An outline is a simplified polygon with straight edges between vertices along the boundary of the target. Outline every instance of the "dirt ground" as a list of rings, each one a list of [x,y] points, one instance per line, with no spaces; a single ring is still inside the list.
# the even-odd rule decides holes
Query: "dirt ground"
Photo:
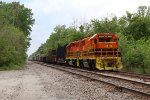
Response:
[[[79,76],[74,75],[54,69],[31,62],[27,62],[25,69],[17,71],[0,71],[0,100],[136,100],[147,99],[142,97],[141,97],[128,93],[118,91],[113,87],[106,85],[102,83],[95,82],[84,78],[80,78]]]

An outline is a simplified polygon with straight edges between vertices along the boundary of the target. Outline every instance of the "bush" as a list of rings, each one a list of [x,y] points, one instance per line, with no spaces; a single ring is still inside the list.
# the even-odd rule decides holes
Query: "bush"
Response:
[[[25,37],[23,33],[18,29],[13,27],[14,26],[3,26],[2,28],[1,26],[0,33],[0,49],[1,47],[0,54],[0,67],[5,67],[5,66],[9,68],[9,67],[14,66],[19,66],[25,63],[26,57],[26,49],[27,45],[25,41]]]
[[[123,63],[124,65],[124,69],[125,71],[129,71],[139,73],[150,74],[150,66],[149,68],[150,62],[150,40],[147,40],[141,39],[137,41],[133,40],[135,39],[127,40],[127,37],[123,36],[121,36],[120,39],[119,44],[120,50],[122,54]]]

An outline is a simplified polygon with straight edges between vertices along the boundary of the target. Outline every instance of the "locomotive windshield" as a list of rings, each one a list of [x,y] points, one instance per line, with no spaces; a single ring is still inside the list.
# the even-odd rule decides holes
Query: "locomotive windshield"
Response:
[[[99,42],[112,42],[112,36],[106,36],[108,37],[103,36],[99,36]]]

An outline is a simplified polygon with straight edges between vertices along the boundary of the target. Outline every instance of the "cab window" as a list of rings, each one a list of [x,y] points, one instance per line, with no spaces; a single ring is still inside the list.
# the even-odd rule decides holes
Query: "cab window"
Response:
[[[106,36],[106,42],[112,42],[112,36],[108,36],[107,38]]]
[[[105,41],[105,37],[103,36],[99,36],[99,42],[104,42]]]
[[[99,42],[112,42],[112,36],[105,37],[103,36],[99,36]]]

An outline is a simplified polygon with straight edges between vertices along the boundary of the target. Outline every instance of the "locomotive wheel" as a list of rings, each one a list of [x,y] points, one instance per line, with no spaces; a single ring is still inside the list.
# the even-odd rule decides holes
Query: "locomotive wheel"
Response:
[[[79,60],[79,65],[82,69],[84,67],[83,62],[83,60]]]
[[[76,60],[72,60],[73,66],[76,67],[77,65],[77,61]]]
[[[66,60],[66,65],[69,65],[69,60]]]
[[[88,60],[89,65],[90,69],[95,69],[96,65],[95,66],[96,63],[95,62],[97,61],[93,60]]]
[[[92,60],[92,69],[96,69],[96,60]]]
[[[96,61],[95,60],[91,60],[91,64],[90,65],[91,67],[89,68],[94,69],[96,68]]]

